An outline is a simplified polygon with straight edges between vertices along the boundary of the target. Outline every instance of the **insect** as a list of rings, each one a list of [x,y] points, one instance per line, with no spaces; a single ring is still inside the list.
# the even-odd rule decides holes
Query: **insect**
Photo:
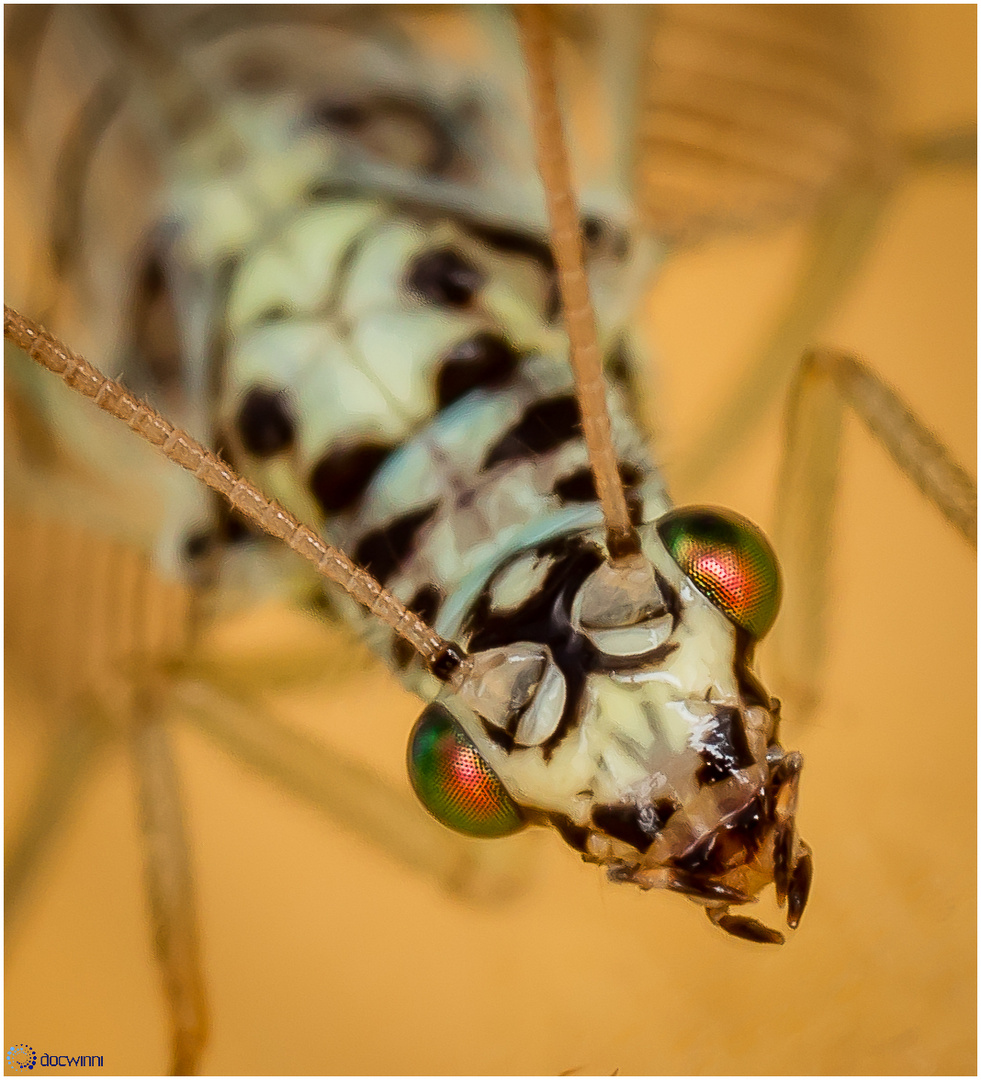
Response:
[[[644,916],[645,922],[646,925],[646,920],[650,918],[647,907],[646,907],[643,909],[645,914]],[[384,890],[385,886],[379,881],[379,889]],[[661,911],[661,907],[659,904],[658,911],[658,917],[660,917]],[[314,1023],[311,1016],[309,1023]],[[645,897],[645,900],[649,900],[652,898],[650,897]],[[728,501],[733,501],[730,496],[727,500]],[[664,908],[664,913],[665,911],[667,916],[667,908]],[[556,948],[559,943],[556,942]],[[627,908],[623,910],[629,910],[629,908]],[[660,941],[660,934],[658,940]],[[532,1000],[529,997],[529,1001]],[[670,920],[670,915],[669,918]],[[448,976],[448,971],[447,974]],[[247,1055],[247,1050],[246,1053]]]

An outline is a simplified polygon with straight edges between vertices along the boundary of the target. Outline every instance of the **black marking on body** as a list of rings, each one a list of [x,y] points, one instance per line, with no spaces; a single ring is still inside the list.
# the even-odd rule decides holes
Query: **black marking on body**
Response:
[[[453,246],[422,252],[411,261],[406,274],[405,283],[408,291],[429,303],[451,308],[464,308],[471,304],[477,293],[484,286],[484,274]]]
[[[132,304],[132,316],[131,347],[134,361],[129,384],[140,390],[147,389],[152,396],[160,392],[165,395],[178,390],[183,382],[184,368],[178,316],[168,284],[165,261],[161,243],[157,242],[150,247],[137,272]],[[145,381],[148,373],[150,377],[149,385]]]
[[[555,261],[549,243],[538,236],[504,228],[470,222],[464,225],[470,235],[504,255],[517,255],[534,261],[540,266],[547,283],[547,292],[543,312],[544,321],[550,325],[557,320],[560,310],[560,299]]]
[[[792,928],[796,928],[808,900],[813,874],[813,866],[812,857],[809,852],[805,852],[794,868],[791,876],[788,894],[788,910],[787,917],[788,923]]]
[[[528,407],[520,418],[488,451],[481,468],[485,471],[502,462],[513,460],[529,459],[553,451],[568,441],[582,437],[581,415],[578,402],[573,395],[563,395],[536,402]]]
[[[555,560],[538,591],[517,608],[504,614],[496,614],[491,607],[490,581],[477,599],[464,625],[464,631],[472,634],[466,646],[473,652],[522,641],[547,644],[566,681],[566,695],[564,709],[554,731],[539,747],[547,761],[556,747],[577,722],[580,700],[588,671],[594,669],[596,650],[586,637],[573,629],[570,614],[573,600],[583,582],[602,562],[602,554],[597,547],[574,538],[560,538],[536,550],[539,556],[553,555]],[[491,738],[495,737],[492,725],[485,725]]]
[[[441,410],[478,388],[492,388],[501,386],[511,379],[520,361],[520,353],[500,335],[482,332],[459,343],[440,359],[436,381],[436,393],[437,407]]]
[[[758,706],[769,710],[770,696],[751,669],[756,643],[756,639],[745,629],[735,626],[736,636],[734,658],[734,672],[741,698],[747,706]]]
[[[593,473],[591,467],[583,466],[567,476],[556,481],[551,491],[563,504],[593,502],[598,500]],[[617,465],[619,474],[625,489],[635,488],[643,478],[641,470],[633,464],[622,462]]]
[[[792,823],[785,823],[777,828],[774,838],[773,853],[773,869],[774,881],[779,896],[786,896],[790,887],[790,861],[793,849],[794,831]]]
[[[359,101],[321,101],[312,106],[308,114],[313,123],[333,133],[356,141],[368,157],[433,178],[449,176],[459,162],[460,155],[452,130],[452,119],[430,103],[424,104],[391,95],[376,95]]]
[[[335,180],[329,177],[323,177],[312,181],[301,191],[300,200],[309,205],[317,205],[347,198],[356,198],[358,193],[349,182]]]
[[[683,607],[679,591],[654,567],[654,574],[655,582],[661,595],[664,606],[673,619],[672,632],[676,629],[681,619]]]
[[[594,248],[598,245],[604,234],[605,228],[603,221],[595,215],[584,215],[581,220],[581,230],[584,243],[587,248]]]
[[[215,522],[212,526],[192,532],[186,537],[183,547],[183,556],[190,561],[197,562],[214,553],[222,546],[233,546],[251,541],[263,541],[268,539],[265,533],[222,500],[221,504],[217,505]]]
[[[275,303],[262,310],[253,322],[253,326],[260,328],[284,322],[294,317],[294,313],[286,303]]]
[[[204,529],[195,531],[186,537],[183,547],[183,556],[190,561],[198,561],[207,554],[213,543],[214,535],[211,530]]]
[[[286,450],[293,444],[296,424],[286,392],[272,390],[262,386],[253,386],[246,393],[238,412],[235,423],[237,432],[242,445],[248,453],[259,458],[268,458]]]
[[[724,870],[747,862],[759,851],[769,827],[769,822],[766,816],[763,795],[758,795],[740,811],[727,820],[716,832],[716,842],[714,853],[718,865]]]
[[[715,832],[710,832],[702,837],[682,855],[676,856],[671,860],[673,866],[693,878],[710,878],[720,872],[722,868],[720,861],[717,857],[716,850],[717,837]]]
[[[548,242],[537,235],[475,222],[469,222],[466,229],[470,235],[502,254],[522,256],[538,263],[545,274],[553,277],[556,272],[554,257]]]
[[[585,854],[588,849],[588,840],[591,830],[584,826],[580,826],[567,816],[559,813],[553,813],[548,816],[550,821],[557,830],[564,841],[575,850]]]
[[[670,879],[667,887],[671,890],[703,900],[717,900],[732,903],[746,903],[750,898],[746,894],[735,888],[718,881],[714,881],[691,874],[683,870],[676,870]]]
[[[628,361],[625,340],[621,337],[616,340],[605,358],[604,365],[608,377],[614,382],[618,383],[632,391],[632,370]]]
[[[663,799],[654,804],[639,805],[632,803],[601,805],[593,808],[592,819],[595,826],[607,834],[634,847],[643,854],[649,849],[676,808],[671,800]]]
[[[754,762],[747,741],[739,709],[727,706],[716,708],[714,726],[707,735],[699,751],[704,763],[697,772],[697,780],[702,784],[716,783],[732,775],[734,771],[750,767]]]
[[[539,747],[546,761],[579,721],[582,694],[588,674],[612,669],[622,672],[649,665],[668,655],[678,646],[669,641],[653,653],[637,658],[617,658],[614,665],[572,624],[571,609],[575,596],[588,576],[602,563],[604,557],[600,548],[579,536],[565,536],[548,542],[533,550],[538,557],[554,559],[540,587],[517,607],[501,613],[493,608],[492,600],[496,578],[516,560],[527,556],[527,551],[518,552],[491,577],[475,601],[463,624],[463,631],[468,649],[474,652],[523,641],[547,644],[565,680],[566,694],[563,712],[553,732]],[[512,737],[493,725],[484,725],[488,736],[509,753],[515,749]]]
[[[625,499],[627,507],[628,519],[632,525],[636,528],[644,523],[645,517],[643,500],[640,494],[634,490],[627,490],[625,493]]]
[[[393,450],[392,446],[372,441],[365,441],[330,450],[320,459],[311,472],[308,482],[311,491],[325,515],[336,514],[349,510],[364,496],[377,472]]]
[[[444,592],[431,582],[421,585],[406,605],[408,609],[432,626],[444,601]],[[405,670],[417,655],[413,647],[404,638],[397,636],[393,644],[393,657],[396,667],[400,670]]]
[[[607,257],[622,262],[629,253],[630,239],[626,230],[594,214],[585,214],[581,220],[581,231],[586,258]]]
[[[434,502],[427,507],[407,513],[368,533],[359,540],[352,555],[353,561],[368,571],[384,586],[409,557],[419,532],[434,516],[438,504]]]
[[[227,325],[224,319],[216,319],[212,321],[205,352],[207,359],[207,387],[208,403],[217,414],[225,380],[229,343]],[[214,311],[227,311],[230,293],[241,264],[241,256],[233,254],[222,256],[215,274],[216,285],[215,290]],[[219,444],[215,448],[224,455],[224,448]],[[234,468],[235,462],[225,457]],[[223,442],[228,443],[227,437]]]

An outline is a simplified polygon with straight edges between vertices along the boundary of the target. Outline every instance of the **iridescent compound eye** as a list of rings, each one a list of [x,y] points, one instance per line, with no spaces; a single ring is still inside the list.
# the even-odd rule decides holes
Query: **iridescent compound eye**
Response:
[[[413,788],[426,809],[442,823],[449,827],[472,836],[499,837],[515,832],[525,824],[519,808],[496,775],[488,766],[471,740],[444,706],[434,703],[425,709],[413,730],[408,751],[408,772]]]
[[[675,561],[696,586],[737,625],[759,639],[767,633],[776,618],[781,594],[780,574],[775,554],[763,534],[752,522],[732,512],[701,507],[688,507],[669,512],[657,522],[659,537]]]

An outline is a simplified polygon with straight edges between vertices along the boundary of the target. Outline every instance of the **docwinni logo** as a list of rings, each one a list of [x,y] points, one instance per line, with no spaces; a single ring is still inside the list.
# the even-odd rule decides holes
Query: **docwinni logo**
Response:
[[[37,1056],[32,1047],[26,1044],[14,1044],[7,1050],[6,1059],[8,1068],[20,1070],[33,1070],[37,1061]]]
[[[84,1067],[103,1067],[104,1063],[102,1055],[79,1055],[75,1056],[61,1055],[55,1055],[44,1053],[38,1056],[34,1049],[26,1044],[15,1044],[8,1049],[6,1057],[8,1068],[22,1070],[33,1070],[36,1066],[53,1068]]]

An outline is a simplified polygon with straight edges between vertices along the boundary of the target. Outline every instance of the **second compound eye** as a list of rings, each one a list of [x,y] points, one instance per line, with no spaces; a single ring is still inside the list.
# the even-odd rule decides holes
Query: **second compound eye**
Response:
[[[415,792],[428,811],[442,823],[465,834],[478,837],[500,837],[517,831],[525,825],[520,809],[496,774],[489,767],[470,738],[446,708],[437,703],[427,707],[418,720],[411,737],[408,752],[408,773]]]
[[[759,639],[768,632],[776,618],[781,596],[781,584],[778,564],[773,550],[760,530],[750,521],[730,511],[703,507],[688,507],[671,511],[659,520],[657,526],[659,536],[674,560],[700,591],[737,625]]]

